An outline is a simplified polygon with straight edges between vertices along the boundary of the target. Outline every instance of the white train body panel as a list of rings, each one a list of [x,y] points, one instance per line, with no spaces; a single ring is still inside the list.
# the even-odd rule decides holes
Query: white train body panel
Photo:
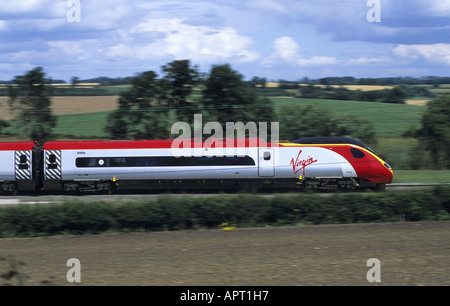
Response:
[[[328,149],[317,147],[305,147],[294,146],[290,147],[276,147],[270,148],[258,147],[222,149],[211,148],[207,149],[179,149],[175,150],[169,149],[112,149],[90,150],[61,150],[61,180],[66,181],[81,181],[104,180],[148,180],[181,179],[245,179],[268,178],[279,179],[305,177],[357,177],[356,172],[348,161],[340,155]],[[131,167],[121,166],[111,166],[110,163],[120,163],[122,159],[131,158],[140,159],[143,163],[149,161],[153,157],[171,157],[175,156],[211,158],[228,156],[232,158],[237,155],[242,157],[247,156],[255,162],[251,165],[211,165],[179,166],[135,165]],[[81,161],[86,164],[80,168]]]
[[[62,163],[62,180],[110,180],[114,178],[121,180],[149,180],[172,179],[206,179],[219,178],[226,179],[257,176],[257,166],[179,166],[159,166],[109,167],[100,165],[93,167],[87,167],[81,168],[76,166],[76,158],[96,158],[98,162],[107,158],[136,157],[159,157],[172,156],[171,149],[131,149],[129,150],[104,150],[62,151],[61,157]]]
[[[0,181],[4,181],[15,180],[15,152],[13,151],[0,151]]]
[[[325,148],[315,147],[280,147],[275,150],[279,150],[277,167],[276,168],[276,176],[281,178],[302,176],[303,177],[319,178],[326,177],[330,178],[351,177],[357,177],[356,173],[352,166],[343,156]]]
[[[28,150],[18,150],[16,151],[0,151],[0,181],[31,181],[33,177],[32,171],[33,157],[32,151]]]

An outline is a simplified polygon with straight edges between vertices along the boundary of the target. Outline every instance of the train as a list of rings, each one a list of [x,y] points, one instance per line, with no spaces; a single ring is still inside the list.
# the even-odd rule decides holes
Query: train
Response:
[[[267,142],[261,139],[209,139],[205,140],[187,139],[112,141],[105,140],[73,141],[50,141],[40,145],[37,141],[19,142],[0,142],[0,194],[15,194],[19,192],[78,193],[112,193],[126,191],[189,190],[237,190],[245,188],[253,190],[351,190],[382,189],[393,180],[393,170],[384,158],[360,141],[346,137],[310,137],[283,142]]]

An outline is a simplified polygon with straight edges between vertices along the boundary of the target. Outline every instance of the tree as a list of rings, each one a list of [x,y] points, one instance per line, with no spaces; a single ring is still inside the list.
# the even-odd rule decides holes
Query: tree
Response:
[[[51,104],[51,88],[47,85],[51,82],[45,78],[45,74],[42,67],[37,67],[22,76],[15,77],[13,86],[8,86],[9,101],[8,102],[10,110],[14,113],[17,121],[17,130],[19,131],[21,138],[35,140],[43,142],[51,136],[51,131],[56,125],[56,117],[52,115]]]
[[[140,74],[132,79],[132,88],[126,92],[122,93],[119,98],[119,108],[109,116],[107,125],[105,131],[114,139],[137,139],[160,138],[167,138],[169,135],[168,121],[169,109],[164,103],[165,99],[165,95],[161,88],[160,82],[157,78],[157,74],[151,70]]]
[[[411,161],[413,168],[419,168],[428,162],[431,167],[437,169],[450,169],[450,94],[442,94],[428,103],[425,111],[422,116],[420,129],[419,129],[405,136],[414,136],[418,141],[418,145],[416,148]]]
[[[351,137],[360,141],[364,143],[370,147],[375,147],[378,142],[376,136],[375,128],[372,122],[362,119],[350,114],[351,115],[345,115],[345,117],[337,115],[333,116],[331,121],[332,131],[330,136],[346,136]]]
[[[278,116],[280,123],[280,140],[292,140],[305,137],[324,136],[330,136],[332,132],[331,123],[332,117],[331,112],[325,109],[321,109],[313,105],[305,106],[298,106],[291,105],[287,106],[283,106],[280,110]]]
[[[71,81],[72,87],[76,87],[76,85],[80,83],[80,81],[79,77],[75,76],[74,75],[71,79]]]
[[[319,136],[323,137],[330,136],[345,136],[354,138],[370,146],[376,145],[375,131],[372,124],[352,116],[343,118],[334,114],[326,109],[321,108],[313,105],[305,106],[286,106],[282,107],[279,115],[280,127],[280,140],[292,140],[307,137],[312,137]]]
[[[203,106],[210,116],[211,121],[215,120],[223,124],[227,122],[247,122],[251,121],[255,122],[262,118],[266,121],[272,118],[273,110],[272,105],[268,99],[260,100],[254,90],[249,87],[243,80],[243,76],[230,68],[229,64],[213,66],[209,75],[205,83],[205,88],[203,92],[202,103]]]
[[[252,87],[260,87],[264,88],[266,86],[267,80],[266,78],[262,78],[255,76],[251,79],[250,83]]]
[[[9,125],[6,121],[2,120],[0,120],[0,134],[1,136],[2,132],[3,129],[8,127]]]
[[[382,101],[384,102],[393,103],[397,103],[404,104],[405,102],[404,100],[409,96],[407,86],[403,85],[397,85],[391,90],[387,90],[385,96]]]
[[[7,121],[0,119],[0,135],[2,135],[2,131],[3,129],[8,127],[9,125]]]
[[[178,120],[185,121],[192,119],[193,114],[192,111],[197,109],[188,102],[187,98],[192,93],[193,87],[197,82],[199,75],[197,67],[190,68],[190,60],[175,60],[162,67],[163,72],[165,72],[164,78],[161,83],[162,86],[165,90],[168,107],[174,107]]]

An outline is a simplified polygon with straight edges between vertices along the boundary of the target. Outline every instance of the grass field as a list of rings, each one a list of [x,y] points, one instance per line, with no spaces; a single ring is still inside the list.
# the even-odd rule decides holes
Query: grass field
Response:
[[[396,138],[401,137],[403,133],[407,131],[411,128],[417,128],[420,124],[420,119],[425,107],[414,105],[395,104],[368,102],[315,99],[289,98],[271,98],[275,103],[276,112],[280,112],[281,107],[285,105],[293,105],[300,106],[315,105],[321,107],[341,116],[348,114],[354,115],[362,119],[365,119],[373,123],[378,137],[385,138]],[[95,136],[104,137],[103,128],[106,124],[107,115],[116,108],[117,102],[111,97],[93,97],[92,101],[85,97],[74,97],[73,101],[85,98],[86,106],[72,104],[72,110],[60,104],[64,103],[54,100],[55,112],[58,116],[58,125],[54,132],[57,134],[79,136]],[[91,111],[96,108],[106,110],[101,112]]]
[[[450,170],[394,170],[394,178],[393,183],[443,183],[450,184]]]
[[[398,137],[411,128],[417,128],[420,124],[420,119],[425,107],[418,105],[395,104],[387,103],[338,100],[314,99],[292,98],[281,98],[275,97],[270,99],[274,101],[278,113],[283,105],[295,105],[302,106],[313,105],[321,107],[341,116],[348,114],[354,115],[361,119],[365,119],[373,123],[378,137]]]
[[[425,109],[424,105],[413,105],[337,100],[293,98],[270,97],[275,105],[276,111],[280,112],[281,107],[285,105],[295,105],[300,106],[315,105],[326,109],[338,115],[344,116],[350,114],[372,122],[376,128],[377,137],[401,137],[402,134],[411,128],[417,128],[420,124],[420,119],[422,114]],[[57,96],[52,98],[53,113],[58,116],[62,116],[58,120],[58,125],[54,132],[57,134],[70,134],[75,136],[96,135],[104,137],[104,134],[95,134],[103,129],[99,129],[100,125],[105,123],[106,116],[105,113],[116,109],[118,96],[73,96],[59,97]],[[0,119],[9,120],[13,117],[9,112],[7,106],[7,97],[0,97]]]
[[[113,111],[103,111],[105,112],[100,112],[80,114],[70,114],[62,115],[58,116],[56,129],[55,127],[54,131],[55,133],[62,136],[62,138],[95,138],[102,139],[107,137],[107,134],[103,131],[107,123],[107,117]]]

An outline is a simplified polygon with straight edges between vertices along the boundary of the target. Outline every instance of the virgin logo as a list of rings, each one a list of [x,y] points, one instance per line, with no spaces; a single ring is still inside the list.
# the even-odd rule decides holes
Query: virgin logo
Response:
[[[300,159],[300,156],[302,152],[302,150],[300,150],[295,160],[293,157],[289,165],[292,165],[293,170],[294,174],[296,174],[300,171],[303,170],[303,177],[305,174],[305,168],[309,165],[313,164],[314,163],[318,161],[313,158],[313,157],[308,156],[308,158],[304,159]]]

